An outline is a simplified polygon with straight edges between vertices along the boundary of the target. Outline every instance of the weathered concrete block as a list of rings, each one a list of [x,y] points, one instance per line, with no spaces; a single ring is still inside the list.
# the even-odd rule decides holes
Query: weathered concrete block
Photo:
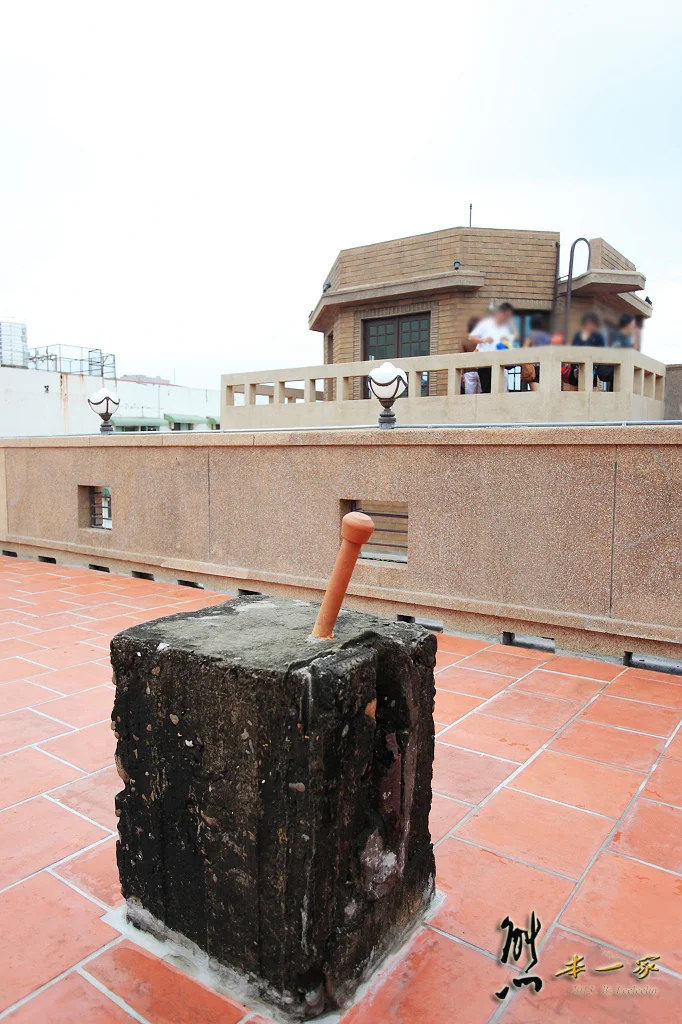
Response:
[[[331,1006],[343,1005],[369,968],[399,940],[433,895],[434,860],[428,827],[432,777],[435,637],[416,625],[386,622],[360,613],[342,612],[333,642],[307,639],[318,607],[307,603],[250,597],[140,625],[114,637],[111,647],[117,689],[113,721],[118,736],[117,763],[126,788],[116,797],[119,816],[118,867],[130,918],[143,927],[172,929],[193,941],[216,962],[245,974],[258,992],[296,1017],[315,1016]]]

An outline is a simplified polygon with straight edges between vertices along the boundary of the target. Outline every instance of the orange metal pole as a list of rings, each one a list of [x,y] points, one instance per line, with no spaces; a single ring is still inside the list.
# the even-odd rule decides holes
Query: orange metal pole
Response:
[[[374,523],[370,517],[360,512],[351,512],[343,517],[341,530],[342,542],[332,572],[311,636],[322,639],[333,639],[333,630],[362,546],[370,537],[374,529]]]

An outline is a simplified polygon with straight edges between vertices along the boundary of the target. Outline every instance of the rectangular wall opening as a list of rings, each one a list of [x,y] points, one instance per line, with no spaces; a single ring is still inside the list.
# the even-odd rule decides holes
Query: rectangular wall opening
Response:
[[[2,550],[2,555],[8,557],[17,557],[17,552],[8,550]]]
[[[80,528],[90,528],[111,530],[113,525],[111,487],[96,485],[78,485],[78,522]]]
[[[201,589],[205,589],[203,584],[194,581],[179,579],[177,581],[178,585],[194,588]]]
[[[552,653],[555,653],[555,641],[551,638],[529,635],[519,634],[511,632],[503,632],[502,637],[502,643],[507,646],[513,646]]]
[[[625,652],[623,664],[629,667],[670,674],[678,676],[682,676],[682,661],[659,656],[653,656],[629,652]]]
[[[151,573],[139,571],[132,571],[131,575],[133,578],[151,581],[154,581],[154,575]]]
[[[38,561],[40,562],[52,564],[56,564],[56,558],[51,556],[38,555]]]
[[[110,571],[109,567],[104,566],[96,564],[88,564],[88,568],[95,571],[99,571],[109,573]]]
[[[375,529],[369,541],[362,547],[360,558],[398,563],[406,563],[408,559],[408,504],[404,502],[381,502],[362,499],[350,501],[351,510],[365,513],[374,520]],[[342,502],[342,512],[347,512],[346,503]]]

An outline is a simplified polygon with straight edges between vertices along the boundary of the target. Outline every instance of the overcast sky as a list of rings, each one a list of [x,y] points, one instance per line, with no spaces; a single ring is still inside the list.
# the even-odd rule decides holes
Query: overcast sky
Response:
[[[218,387],[220,372],[321,362],[321,335],[308,332],[307,321],[338,249],[467,223],[470,201],[476,226],[560,230],[564,255],[577,235],[603,236],[644,271],[655,314],[645,328],[644,351],[668,362],[682,362],[681,42],[680,4],[602,0],[549,2],[410,3],[345,0],[344,4],[120,1],[115,4],[0,0],[0,316],[26,320],[30,345],[75,344],[115,351],[119,373],[161,374],[184,384]]]

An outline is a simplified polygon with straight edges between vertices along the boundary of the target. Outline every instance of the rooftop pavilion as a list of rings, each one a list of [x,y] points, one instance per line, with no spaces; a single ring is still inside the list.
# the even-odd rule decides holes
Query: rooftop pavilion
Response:
[[[682,677],[624,666],[613,660],[574,657],[443,632],[438,635],[435,718],[437,736],[431,825],[441,900],[400,953],[386,963],[341,1018],[342,1024],[520,1024],[537,1020],[604,1021],[607,1011],[632,1024],[676,1020],[682,994],[682,955],[678,946],[682,908]],[[238,991],[211,992],[189,972],[187,962],[124,928],[115,856],[114,795],[122,788],[113,761],[115,739],[109,725],[113,695],[108,650],[111,636],[130,625],[224,601],[228,595],[114,573],[0,555],[0,775],[2,779],[0,821],[0,1015],[11,1024],[68,1022],[273,1024],[261,1006],[244,1004]],[[526,962],[500,964],[505,915],[525,929],[532,911],[541,925],[536,942],[541,992],[510,985]],[[582,986],[624,988],[630,995],[578,995]],[[656,971],[645,978],[636,965],[648,956]],[[574,978],[569,971],[574,957],[580,958]],[[503,1002],[494,995],[510,987]]]

